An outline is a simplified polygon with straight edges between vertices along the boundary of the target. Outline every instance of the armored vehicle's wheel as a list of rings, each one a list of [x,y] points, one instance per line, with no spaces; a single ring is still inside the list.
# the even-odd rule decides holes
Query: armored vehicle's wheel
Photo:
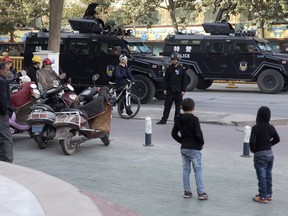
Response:
[[[198,77],[195,72],[191,69],[190,68],[186,71],[188,78],[188,84],[186,89],[187,91],[191,91],[195,89],[198,83]]]
[[[128,106],[126,107],[125,108],[126,98],[127,97],[123,96],[118,103],[117,109],[118,113],[122,118],[126,119],[130,119],[136,116],[138,113],[140,109],[140,102],[139,98],[135,95],[134,94],[130,94],[128,97]]]
[[[267,69],[260,74],[257,80],[257,83],[259,88],[263,93],[272,94],[279,93],[282,89],[284,85],[284,79],[282,75],[278,71],[271,69]]]
[[[73,137],[74,136],[72,132],[69,132],[66,137],[65,140],[60,140],[59,143],[63,152],[67,155],[71,155],[75,152],[76,148],[76,146],[71,145],[71,141]]]
[[[287,92],[288,90],[288,83],[285,83],[281,91],[283,92]]]
[[[101,140],[105,146],[108,146],[110,144],[109,135],[108,133],[105,133],[103,137],[102,136]]]
[[[164,100],[166,96],[164,95],[163,91],[158,91],[156,92],[154,97],[159,100]]]
[[[206,89],[210,87],[212,85],[213,81],[214,80],[210,80],[198,79],[198,83],[196,87],[198,89]]]
[[[43,137],[40,135],[35,135],[34,140],[35,138],[36,143],[37,143],[39,148],[42,149],[48,148],[47,147],[47,140]]]
[[[148,77],[144,75],[140,74],[137,74],[133,76],[135,80],[135,85],[132,86],[131,91],[134,94],[139,98],[142,104],[145,104],[150,102],[153,98],[155,94],[156,90],[155,91],[155,86],[151,79]]]

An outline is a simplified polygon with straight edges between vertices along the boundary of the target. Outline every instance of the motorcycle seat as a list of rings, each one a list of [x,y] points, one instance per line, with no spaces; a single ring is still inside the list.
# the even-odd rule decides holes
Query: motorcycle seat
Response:
[[[54,111],[49,105],[45,104],[36,104],[30,109],[37,109],[37,108],[46,110],[47,111],[54,112]]]

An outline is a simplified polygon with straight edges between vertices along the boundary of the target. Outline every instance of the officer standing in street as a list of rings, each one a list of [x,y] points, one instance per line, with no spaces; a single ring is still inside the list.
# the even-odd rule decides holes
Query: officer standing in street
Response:
[[[171,56],[171,63],[172,63],[167,69],[165,73],[163,85],[164,92],[163,90],[164,95],[166,95],[164,106],[163,116],[161,120],[155,124],[161,125],[162,124],[166,124],[173,102],[175,103],[175,113],[174,118],[178,116],[180,113],[180,105],[182,101],[184,93],[185,93],[187,85],[187,76],[186,72],[183,67],[180,63],[180,57],[178,53],[172,53]]]
[[[8,82],[6,79],[8,76],[9,70],[9,66],[8,64],[4,62],[0,62],[0,160],[3,161],[12,163],[13,161],[13,142],[12,137],[9,126],[9,116],[11,115],[12,111],[12,107],[10,99],[10,91]]]

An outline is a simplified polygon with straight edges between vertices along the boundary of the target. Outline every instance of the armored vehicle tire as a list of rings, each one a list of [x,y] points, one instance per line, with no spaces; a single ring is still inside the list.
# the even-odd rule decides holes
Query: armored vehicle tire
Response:
[[[191,69],[190,68],[186,71],[188,78],[188,84],[186,89],[187,91],[191,91],[195,89],[198,83],[198,77],[195,72]]]
[[[151,79],[150,79],[146,76],[141,74],[137,74],[133,76],[135,80],[135,85],[132,86],[131,91],[134,94],[139,98],[141,103],[144,104],[149,103],[153,98],[155,94],[156,90],[155,91],[155,86]]]
[[[47,140],[43,139],[45,138],[40,135],[35,135],[34,140],[35,138],[36,143],[37,143],[39,148],[42,149],[48,148],[47,147]]]
[[[154,97],[159,100],[164,100],[166,96],[164,95],[163,91],[158,91],[156,92]]]
[[[71,141],[73,137],[74,136],[72,132],[69,132],[66,136],[65,140],[60,140],[59,143],[63,152],[67,155],[71,155],[75,152],[76,148],[76,146],[71,145]]]
[[[214,80],[210,80],[198,79],[198,83],[196,87],[198,89],[206,89],[210,87],[212,85],[213,81]]]
[[[287,92],[288,90],[288,83],[285,83],[281,91],[283,92]]]
[[[279,93],[282,89],[284,85],[284,79],[282,75],[278,71],[271,69],[267,69],[260,74],[257,80],[257,82],[258,86],[262,93],[271,94]]]

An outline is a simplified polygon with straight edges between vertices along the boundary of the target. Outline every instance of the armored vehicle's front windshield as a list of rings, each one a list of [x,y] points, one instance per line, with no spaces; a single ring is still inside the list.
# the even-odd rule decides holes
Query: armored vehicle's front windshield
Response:
[[[145,44],[141,43],[129,43],[128,45],[130,52],[135,53],[152,53],[152,52],[149,47]]]
[[[262,52],[273,52],[272,48],[265,42],[257,42],[257,43],[259,47]]]

